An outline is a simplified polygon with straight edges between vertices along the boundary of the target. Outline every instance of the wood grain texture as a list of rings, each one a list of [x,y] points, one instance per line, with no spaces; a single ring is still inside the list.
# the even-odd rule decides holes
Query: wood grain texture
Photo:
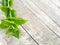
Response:
[[[19,28],[21,31],[21,38],[19,39],[14,38],[16,37],[10,36],[5,36],[7,35],[3,34],[4,35],[4,39],[7,41],[8,45],[60,45],[60,5],[58,4],[60,4],[59,0],[13,0],[14,2],[14,4],[12,8],[16,10],[17,14],[18,17],[22,17],[28,20],[28,22],[24,25],[20,26]],[[3,17],[3,18],[6,16],[2,16],[1,12],[0,15],[1,13],[0,18]],[[3,37],[2,34],[1,36]]]
[[[51,0],[52,3],[59,8],[60,8],[60,0]]]
[[[36,1],[34,3],[31,1],[31,3],[28,3],[29,5],[27,5],[27,6],[31,5],[30,7],[28,7],[32,12],[35,13],[37,17],[40,18],[45,23],[45,25],[47,25],[51,29],[60,36],[60,33],[59,30],[60,30],[58,22],[59,22],[59,16],[58,15],[54,15],[55,13],[53,13],[54,12],[53,9],[47,7],[50,7],[48,5],[45,6],[45,4],[44,3],[42,3],[38,6],[39,3],[38,3],[39,1],[38,2]],[[42,13],[42,15],[39,15],[40,13]],[[49,2],[48,3],[46,2],[47,4],[49,4]],[[32,3],[33,5],[30,4]],[[41,9],[40,7],[42,7]],[[45,9],[44,11],[43,9]],[[54,18],[53,16],[55,16]],[[54,27],[54,28],[51,27]],[[31,8],[33,8],[31,9]],[[52,12],[50,13],[50,12]],[[47,20],[45,21],[45,20]],[[54,25],[52,26],[52,25]],[[30,1],[29,1],[30,2]],[[44,5],[43,5],[44,4]],[[41,6],[40,6],[41,5]],[[40,7],[39,7],[40,6]],[[52,7],[52,6],[51,6]],[[35,8],[34,8],[35,7]],[[57,8],[56,8],[57,9]],[[33,9],[33,10],[32,10]],[[54,28],[55,28],[55,29]]]
[[[14,7],[16,10],[17,11],[17,16],[21,16],[21,17],[24,17],[25,19],[28,19],[29,22],[25,25],[23,27],[27,30],[28,33],[39,43],[39,45],[59,45],[60,43],[59,42],[60,42],[60,39],[59,38],[60,38],[60,27],[55,23],[55,20],[53,20],[53,19],[56,19],[54,18],[52,19],[52,17],[55,13],[50,13],[52,11],[52,12],[55,12],[53,11],[53,8],[50,7],[49,5],[51,4],[49,3],[50,1],[49,0],[46,0],[46,1],[49,1],[49,2],[46,2],[44,0],[19,0],[19,1],[16,1]],[[55,8],[58,9],[55,5]],[[53,14],[51,16],[48,15]],[[48,5],[45,5],[45,3]],[[52,6],[55,4],[52,4]],[[17,2],[18,4],[16,4]],[[49,10],[50,12],[48,12]],[[21,1],[19,2],[19,1]],[[42,1],[40,2],[40,1]],[[19,6],[19,5],[21,5]],[[20,8],[22,8],[20,9]],[[50,10],[51,9],[51,11]],[[45,3],[44,3],[45,2]],[[50,7],[50,8],[49,8]],[[45,9],[45,10],[44,10]],[[46,11],[47,11],[47,12]],[[51,17],[51,18],[50,18]],[[57,21],[56,22],[57,22]],[[56,40],[55,40],[56,39]]]

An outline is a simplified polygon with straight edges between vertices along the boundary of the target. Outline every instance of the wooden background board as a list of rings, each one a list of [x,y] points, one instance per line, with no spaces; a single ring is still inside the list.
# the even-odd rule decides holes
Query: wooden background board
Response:
[[[19,28],[21,31],[21,35],[20,39],[16,39],[15,37],[11,36],[6,36],[4,33],[5,36],[4,37],[2,36],[6,41],[7,41],[8,45],[60,45],[60,0],[13,0],[14,2],[14,4],[12,8],[14,8],[16,10],[17,14],[18,17],[22,17],[28,20],[28,21],[25,25],[19,26]],[[0,16],[0,17],[4,17],[5,16]]]

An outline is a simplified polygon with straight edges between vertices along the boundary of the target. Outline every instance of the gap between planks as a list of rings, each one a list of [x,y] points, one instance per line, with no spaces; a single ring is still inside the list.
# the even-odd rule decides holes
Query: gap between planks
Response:
[[[52,32],[55,33],[58,36],[58,38],[60,38],[60,31],[59,31],[60,30],[60,27],[58,25],[56,25],[57,23],[54,21],[54,22],[51,20],[51,17],[50,20],[59,28],[55,30],[58,30],[58,32],[54,31],[53,29],[51,29],[51,27],[48,25],[47,24],[44,24],[47,25],[47,28],[49,26],[49,28],[51,29]],[[43,10],[39,8],[39,10]],[[37,5],[34,3],[35,5]],[[30,4],[29,6],[31,6]],[[45,12],[43,11],[46,14]],[[25,4],[27,3],[27,2]],[[29,3],[28,3],[29,4]],[[28,7],[29,8],[29,7]],[[31,10],[31,9],[30,9]],[[37,11],[38,12],[38,11]],[[33,12],[34,13],[34,12]],[[37,15],[36,15],[37,16]],[[48,18],[49,18],[49,17]],[[58,30],[59,29],[59,30]]]
[[[39,44],[29,33],[24,27],[24,26],[21,25],[21,26],[26,32],[32,39],[37,45],[39,45]]]

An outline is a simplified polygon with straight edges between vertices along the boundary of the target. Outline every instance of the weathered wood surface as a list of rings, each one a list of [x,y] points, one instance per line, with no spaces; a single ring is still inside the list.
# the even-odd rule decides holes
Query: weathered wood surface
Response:
[[[7,40],[8,45],[60,45],[60,0],[14,0],[14,4],[13,8],[16,9],[17,15],[18,17],[22,17],[29,20],[28,21],[25,25],[23,25],[20,27],[19,28],[21,31],[21,38],[19,39],[17,39],[11,36],[9,36],[9,38],[5,36],[4,37],[5,40]],[[3,37],[2,34],[1,37]]]

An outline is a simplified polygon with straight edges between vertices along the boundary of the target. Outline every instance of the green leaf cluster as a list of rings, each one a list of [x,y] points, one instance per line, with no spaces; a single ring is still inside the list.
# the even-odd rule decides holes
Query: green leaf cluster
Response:
[[[9,6],[7,5],[12,6],[13,5],[13,1],[11,0],[2,0],[2,5],[5,6]]]
[[[11,0],[2,0],[2,5],[4,6],[0,6],[0,10],[5,13],[6,18],[4,19],[0,19],[0,28],[7,28],[6,33],[7,34],[11,34],[17,38],[21,37],[20,36],[20,32],[18,28],[18,25],[21,25],[26,23],[28,21],[22,18],[17,17],[16,15],[16,11],[10,7],[13,5],[13,1]]]

